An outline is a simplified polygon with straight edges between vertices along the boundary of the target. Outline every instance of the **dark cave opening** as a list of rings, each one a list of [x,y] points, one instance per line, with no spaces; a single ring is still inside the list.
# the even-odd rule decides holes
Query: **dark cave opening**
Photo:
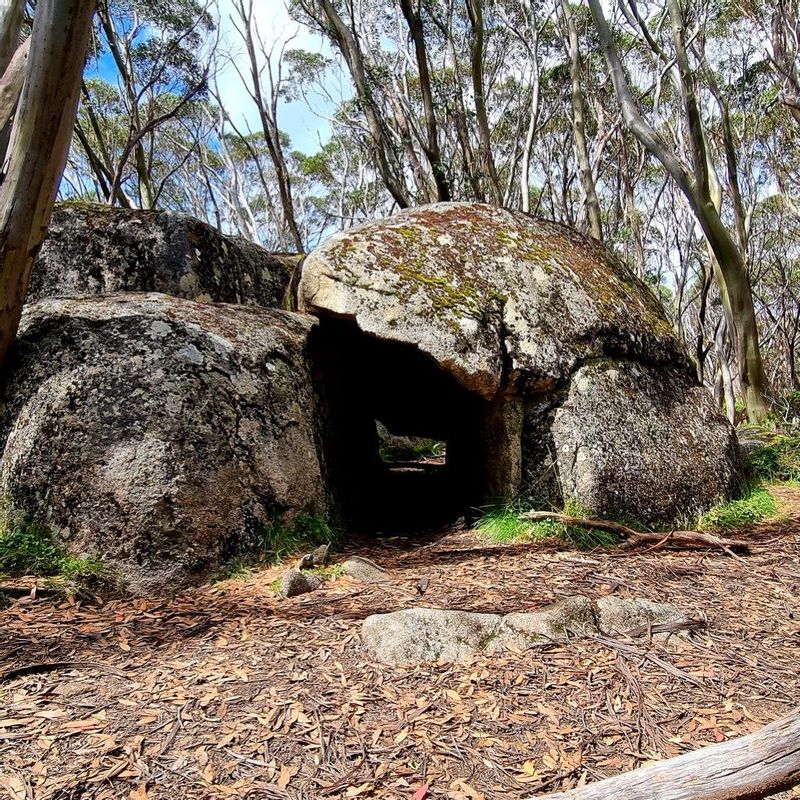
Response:
[[[498,476],[497,463],[505,464],[509,459],[495,457],[497,448],[506,446],[506,436],[496,436],[494,404],[466,388],[414,345],[382,340],[362,332],[352,320],[327,317],[320,321],[314,341],[315,362],[329,413],[328,464],[343,523],[350,529],[366,532],[397,533],[423,532],[442,527],[507,493],[504,476]]]

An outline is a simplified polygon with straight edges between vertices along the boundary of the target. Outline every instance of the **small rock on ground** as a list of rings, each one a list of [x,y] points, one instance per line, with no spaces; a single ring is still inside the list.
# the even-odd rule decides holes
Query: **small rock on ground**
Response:
[[[466,661],[477,652],[493,654],[509,649],[523,650],[551,641],[563,641],[573,636],[622,633],[660,622],[685,622],[689,619],[674,606],[645,600],[605,597],[595,601],[583,596],[572,596],[533,612],[508,614],[504,616],[443,609],[417,608],[368,616],[362,624],[362,639],[369,656],[377,661],[398,665],[431,661]]]
[[[611,596],[603,596],[596,601],[597,617],[597,624],[601,631],[608,634],[624,633],[647,627],[652,624],[671,622],[677,622],[684,623],[689,621],[688,617],[676,607],[670,604],[659,603],[645,599],[628,599]]]
[[[355,556],[346,560],[342,566],[344,574],[355,579],[367,582],[376,583],[382,582],[388,579],[388,572],[376,564],[368,559]]]
[[[300,559],[298,565],[298,569],[310,569],[314,567],[327,566],[330,549],[330,544],[323,544],[310,553],[303,555]]]
[[[321,585],[321,581],[316,575],[303,573],[296,569],[288,569],[282,577],[280,592],[283,597],[291,597],[310,592],[316,589]]]
[[[419,608],[369,616],[363,621],[362,636],[368,653],[374,660],[392,664],[416,663],[428,661],[458,662],[466,660],[477,650],[485,648],[497,635],[502,619],[499,615],[424,608]]]

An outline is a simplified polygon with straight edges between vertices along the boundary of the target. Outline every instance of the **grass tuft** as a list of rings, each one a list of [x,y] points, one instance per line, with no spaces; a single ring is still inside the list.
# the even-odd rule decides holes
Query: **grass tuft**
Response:
[[[619,536],[610,532],[567,525],[557,520],[530,521],[520,515],[531,508],[531,504],[518,501],[510,504],[489,509],[475,526],[491,540],[498,543],[536,541],[555,539],[566,541],[578,549],[590,549],[610,547],[619,542]],[[591,513],[581,507],[571,499],[565,503],[564,513],[570,516],[581,517],[590,517]]]
[[[800,433],[795,432],[776,435],[764,443],[758,446],[744,458],[744,464],[749,480],[754,483],[764,482],[775,483],[795,483],[800,482]]]
[[[777,501],[768,489],[763,486],[752,486],[743,497],[714,507],[700,517],[697,526],[699,530],[714,531],[729,531],[747,527],[776,515],[778,511]]]
[[[341,543],[341,532],[314,515],[302,513],[290,521],[275,519],[262,528],[255,537],[244,546],[240,546],[228,556],[219,576],[221,580],[233,578],[244,579],[248,577],[259,567],[280,565],[286,559],[324,544],[329,544],[334,548]]]
[[[521,513],[527,509],[519,503],[513,503],[508,505],[503,505],[490,508],[477,523],[476,528],[485,534],[491,541],[499,543],[519,541],[529,538],[532,529],[538,525],[520,517]]]
[[[99,559],[79,557],[69,554],[56,538],[48,527],[23,515],[3,510],[0,516],[0,573],[12,577],[32,576],[62,579],[58,585],[66,590],[70,588],[97,590],[110,587],[112,581]]]

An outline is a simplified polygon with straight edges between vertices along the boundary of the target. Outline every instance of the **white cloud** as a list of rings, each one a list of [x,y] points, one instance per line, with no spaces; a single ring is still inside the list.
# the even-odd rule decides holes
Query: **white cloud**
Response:
[[[279,52],[281,45],[287,42],[290,49],[303,49],[331,56],[329,45],[318,35],[291,19],[283,0],[254,0],[254,16],[260,37],[268,49],[275,44],[275,53]],[[291,138],[293,147],[307,153],[315,152],[330,136],[330,126],[324,117],[329,109],[327,103],[320,99],[316,112],[303,102],[282,103],[279,112],[279,125]],[[218,76],[218,84],[225,106],[235,123],[256,130],[260,127],[257,111],[241,82],[236,66],[228,63]],[[219,16],[223,51],[229,52],[241,72],[247,74],[249,70],[243,45],[234,24],[233,0],[219,0]]]

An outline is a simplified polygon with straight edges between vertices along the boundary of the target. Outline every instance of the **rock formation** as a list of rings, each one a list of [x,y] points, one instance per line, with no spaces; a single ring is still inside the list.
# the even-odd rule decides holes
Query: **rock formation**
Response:
[[[559,506],[569,497],[596,514],[622,514],[648,522],[669,521],[708,507],[734,490],[739,470],[734,430],[716,410],[710,394],[697,384],[690,364],[651,291],[601,245],[556,224],[539,221],[527,215],[478,204],[448,203],[408,210],[332,237],[306,259],[299,284],[299,307],[320,317],[320,349],[343,381],[328,389],[335,429],[347,429],[340,439],[347,444],[333,458],[363,486],[375,469],[359,469],[374,448],[374,418],[386,424],[394,434],[424,435],[447,441],[448,465],[465,504],[530,495]]]
[[[138,211],[84,204],[62,204],[55,209],[45,242],[32,270],[29,301],[54,296],[95,295],[126,291],[137,292],[157,292],[201,302],[220,302],[284,308],[291,276],[301,259],[296,256],[269,253],[259,246],[240,237],[222,235],[208,225],[187,215],[162,211]]]
[[[16,368],[4,391],[0,420],[0,443],[3,447],[0,493],[13,508],[51,526],[73,553],[96,555],[120,573],[128,588],[137,593],[173,591],[211,575],[221,562],[256,539],[264,526],[300,511],[326,518],[330,512],[327,480],[320,454],[325,417],[316,398],[307,361],[307,340],[313,320],[278,310],[201,304],[157,294],[121,294],[101,297],[45,300],[27,305],[20,330]]]
[[[297,257],[278,257],[182,215],[76,206],[60,207],[35,269],[16,357],[0,403],[0,493],[8,506],[48,524],[72,552],[99,555],[135,592],[170,591],[204,579],[269,526],[306,514],[381,530],[400,519],[429,527],[488,501],[527,496],[558,505],[571,498],[594,513],[660,522],[686,517],[733,492],[739,470],[735,434],[701,386],[652,293],[600,245],[557,225],[486,205],[454,203],[412,209],[334,236],[308,257],[295,283],[300,314],[263,307],[283,305]],[[447,456],[394,466],[380,456],[379,429],[386,436],[435,439]]]

